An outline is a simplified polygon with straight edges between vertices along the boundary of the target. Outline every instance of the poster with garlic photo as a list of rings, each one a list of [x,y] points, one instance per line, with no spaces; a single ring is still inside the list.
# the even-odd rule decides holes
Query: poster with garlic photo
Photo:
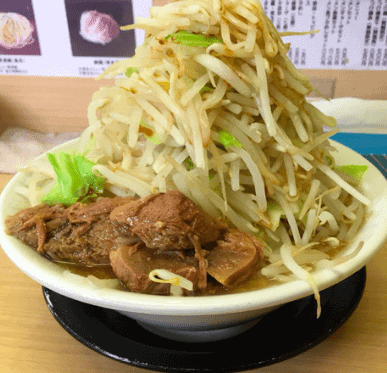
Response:
[[[21,75],[87,77],[96,77],[111,64],[121,59],[128,58],[134,54],[135,47],[144,41],[144,30],[121,31],[121,27],[133,23],[137,17],[149,17],[149,8],[153,5],[163,5],[169,0],[127,0],[1,0],[0,5],[0,75]],[[385,70],[387,66],[387,1],[360,0],[261,0],[262,6],[276,28],[283,33],[285,42],[290,44],[289,57],[298,68],[307,69]],[[290,34],[313,31],[309,34],[296,36],[284,36]]]
[[[5,75],[71,76],[90,77],[96,77],[107,67],[118,60],[132,56],[137,45],[142,43],[144,39],[144,30],[121,31],[120,27],[134,23],[135,17],[149,17],[149,9],[152,4],[151,0],[138,1],[121,0],[13,0],[0,2],[0,74]]]

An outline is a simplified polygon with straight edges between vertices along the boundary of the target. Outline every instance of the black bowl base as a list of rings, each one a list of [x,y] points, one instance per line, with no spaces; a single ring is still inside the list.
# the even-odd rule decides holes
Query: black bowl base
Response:
[[[361,299],[366,281],[366,271],[364,266],[361,270],[339,283],[321,292],[322,313],[319,319],[316,318],[316,306],[313,295],[287,304],[263,316],[256,324],[246,331],[234,337],[219,341],[203,343],[191,343],[169,340],[146,330],[135,321],[115,311],[86,304],[60,295],[44,287],[43,292],[48,308],[64,329],[80,342],[99,353],[126,364],[155,371],[174,372],[190,372],[194,371],[213,372],[234,372],[254,369],[280,362],[295,356],[317,345],[337,330],[353,313]]]

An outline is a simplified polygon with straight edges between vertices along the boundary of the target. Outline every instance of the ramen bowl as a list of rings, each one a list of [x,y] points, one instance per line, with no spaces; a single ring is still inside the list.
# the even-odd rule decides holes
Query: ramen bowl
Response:
[[[292,301],[306,297],[313,293],[309,284],[301,280],[297,280],[257,290],[234,294],[191,297],[171,297],[133,293],[115,289],[101,288],[85,277],[73,274],[61,266],[51,262],[15,238],[5,233],[4,221],[7,215],[13,214],[25,206],[24,198],[17,193],[18,186],[27,182],[27,175],[20,171],[8,184],[0,196],[0,243],[4,251],[19,269],[46,288],[67,297],[92,305],[114,310],[135,320],[148,330],[171,339],[198,342],[219,340],[236,335],[251,327],[265,314]],[[361,269],[383,245],[387,238],[387,180],[374,166],[359,154],[340,144],[332,142],[337,150],[334,154],[337,164],[363,164],[369,166],[361,185],[363,194],[371,200],[371,205],[367,209],[367,218],[352,243],[342,250],[342,256],[351,253],[364,240],[364,245],[356,256],[349,260],[332,268],[320,270],[312,273],[320,291],[338,283]],[[78,139],[55,148],[59,151],[67,151],[75,149]]]

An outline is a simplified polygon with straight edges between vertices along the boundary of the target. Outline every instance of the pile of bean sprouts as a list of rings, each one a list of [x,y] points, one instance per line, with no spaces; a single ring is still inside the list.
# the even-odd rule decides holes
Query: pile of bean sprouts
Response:
[[[345,257],[331,257],[330,252],[353,238],[363,219],[365,207],[370,202],[356,188],[337,174],[332,166],[332,147],[328,138],[337,132],[335,120],[323,114],[305,99],[312,89],[309,79],[295,68],[287,56],[289,45],[284,43],[279,33],[265,14],[258,0],[181,0],[150,9],[150,18],[137,17],[135,25],[125,26],[123,30],[138,28],[145,30],[145,42],[136,48],[135,56],[112,64],[100,77],[116,78],[114,84],[96,91],[88,108],[89,125],[80,138],[80,150],[96,163],[95,169],[107,179],[107,189],[118,196],[144,196],[151,193],[177,189],[181,191],[214,217],[220,217],[232,225],[265,241],[264,253],[268,264],[260,272],[268,278],[283,281],[299,278],[309,282],[318,301],[319,294],[310,272],[319,268],[333,266],[355,255],[360,248]],[[218,42],[205,46],[186,45],[172,36],[180,31],[218,38]],[[226,145],[221,139],[221,133],[230,135],[232,141]],[[47,186],[34,193],[35,203],[46,190]],[[323,126],[333,127],[329,132],[323,132]]]

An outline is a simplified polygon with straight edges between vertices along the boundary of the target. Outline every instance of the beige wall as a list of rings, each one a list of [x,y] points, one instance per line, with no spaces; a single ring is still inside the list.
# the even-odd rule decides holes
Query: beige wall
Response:
[[[90,101],[92,93],[101,86],[101,82],[88,78],[73,78],[18,76],[0,76],[0,130],[5,128],[7,125],[14,126],[20,126],[42,132],[58,132],[79,131],[83,129],[88,125],[86,117],[87,106]],[[104,83],[108,84],[108,80]]]

